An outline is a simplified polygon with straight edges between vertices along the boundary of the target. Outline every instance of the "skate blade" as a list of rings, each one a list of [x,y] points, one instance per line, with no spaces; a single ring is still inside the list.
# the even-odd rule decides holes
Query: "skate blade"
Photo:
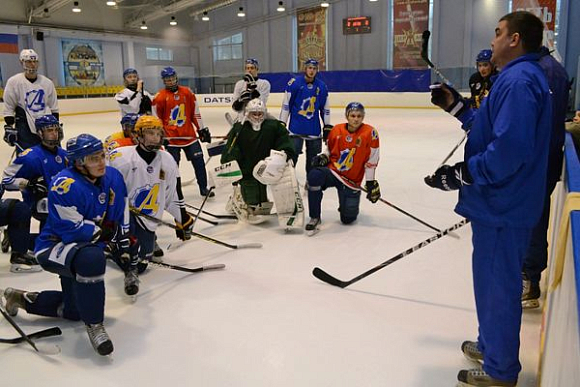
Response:
[[[313,236],[317,234],[320,230],[320,228],[318,227],[314,228],[316,229],[310,230],[306,230],[306,233],[308,237]]]
[[[41,265],[36,265],[16,264],[12,264],[10,270],[10,272],[15,273],[32,273],[39,272],[43,271],[42,267],[39,266]]]
[[[525,309],[533,309],[538,308],[540,304],[538,299],[532,299],[530,300],[526,300],[522,301],[522,308]]]

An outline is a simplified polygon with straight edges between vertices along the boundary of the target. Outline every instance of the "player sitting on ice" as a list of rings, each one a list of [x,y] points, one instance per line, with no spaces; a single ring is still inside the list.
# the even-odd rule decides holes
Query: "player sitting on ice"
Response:
[[[330,187],[336,187],[338,192],[340,219],[343,224],[349,224],[355,221],[359,213],[360,195],[360,185],[366,176],[366,184],[367,198],[373,203],[377,202],[380,197],[379,183],[375,178],[375,172],[379,159],[379,138],[378,131],[370,125],[363,123],[365,112],[363,105],[358,102],[352,102],[347,105],[345,114],[348,123],[336,124],[329,133],[326,150],[313,159],[313,169],[307,174],[308,196],[310,221],[305,228],[310,235],[317,232],[321,219],[321,203],[323,195],[323,191]]]
[[[137,146],[118,148],[110,154],[109,161],[110,165],[120,171],[124,178],[127,187],[129,204],[132,209],[130,217],[131,235],[136,237],[137,243],[131,250],[130,262],[118,262],[125,272],[125,292],[129,295],[136,295],[139,289],[138,270],[138,263],[142,260],[141,271],[145,269],[147,261],[151,261],[155,240],[155,233],[158,223],[138,216],[141,213],[162,219],[163,211],[167,210],[174,216],[177,227],[176,234],[178,238],[184,241],[190,239],[193,225],[193,219],[185,210],[178,168],[176,162],[168,152],[160,149],[163,143],[163,124],[159,118],[152,116],[141,116],[136,123],[134,131]]]
[[[48,221],[36,241],[35,254],[44,269],[60,277],[61,291],[32,292],[8,288],[4,292],[6,311],[14,317],[20,308],[31,314],[53,317],[59,317],[75,321],[84,321],[92,347],[101,355],[109,355],[113,350],[113,344],[104,327],[105,286],[104,279],[106,260],[103,252],[105,243],[112,242],[117,253],[126,254],[129,248],[128,220],[126,188],[121,175],[116,169],[106,166],[103,145],[100,140],[89,134],[82,134],[67,141],[67,157],[72,166],[63,170],[55,176],[49,187],[48,200]]]
[[[105,149],[108,154],[118,147],[131,146],[136,144],[136,143],[133,137],[133,130],[138,119],[140,115],[133,113],[128,113],[123,116],[120,122],[123,131],[116,132],[110,135],[105,139],[104,143]]]
[[[273,195],[278,215],[288,219],[278,218],[283,223],[292,222],[287,227],[291,227],[303,218],[303,208],[300,195],[296,198],[295,193],[297,185],[295,181],[294,168],[288,161],[294,156],[294,146],[284,125],[278,120],[265,118],[266,105],[259,99],[253,99],[246,105],[244,121],[236,122],[228,134],[225,150],[221,157],[222,164],[233,160],[237,161],[244,177],[234,185],[234,192],[228,202],[227,209],[233,211],[240,220],[255,224],[262,222],[267,219],[263,215],[269,215],[273,203],[268,201],[266,185],[270,185]],[[297,211],[297,199],[301,200]]]
[[[25,150],[4,170],[2,181],[7,191],[21,191],[23,200],[29,207],[33,217],[39,221],[41,232],[48,216],[47,209],[47,192],[49,183],[54,176],[66,167],[66,153],[60,146],[63,135],[62,126],[54,115],[50,114],[41,116],[35,120],[36,131],[41,139],[41,143]],[[30,247],[32,251],[34,244],[33,239]],[[13,271],[20,268],[12,266]]]

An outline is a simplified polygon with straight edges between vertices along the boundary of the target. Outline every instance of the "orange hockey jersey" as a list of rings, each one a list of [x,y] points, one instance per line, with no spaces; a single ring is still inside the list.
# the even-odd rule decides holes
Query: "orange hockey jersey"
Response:
[[[175,93],[165,89],[160,90],[155,97],[152,104],[156,109],[156,113],[163,123],[165,133],[165,137],[169,140],[169,144],[175,146],[186,146],[197,140],[197,130],[204,127],[202,121],[195,95],[189,88],[180,85]]]
[[[347,124],[343,123],[334,126],[330,133],[327,141],[327,145],[330,159],[329,168],[344,177],[355,182],[360,185],[361,184],[366,171],[371,170],[372,176],[367,176],[367,180],[374,180],[374,170],[377,167],[379,158],[379,138],[377,130],[371,126],[363,123],[354,133],[350,133],[347,128]]]

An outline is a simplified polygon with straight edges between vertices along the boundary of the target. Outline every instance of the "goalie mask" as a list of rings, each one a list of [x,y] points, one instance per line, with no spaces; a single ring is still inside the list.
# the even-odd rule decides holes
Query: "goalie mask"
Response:
[[[252,127],[255,131],[259,131],[261,126],[265,119],[266,108],[263,102],[260,99],[256,98],[248,102],[245,109],[245,121],[249,121],[251,123]]]
[[[61,145],[60,144],[63,138],[63,130],[61,125],[57,119],[52,115],[45,115],[40,117],[35,120],[35,126],[38,133],[41,139],[42,144],[49,148],[54,148]]]
[[[163,126],[161,120],[154,116],[145,115],[140,117],[135,125],[134,134],[139,146],[143,149],[149,152],[153,152],[157,151],[162,147],[164,135]]]
[[[26,74],[31,75],[36,75],[39,67],[38,56],[34,50],[30,49],[23,49],[20,53],[19,59],[21,63]]]

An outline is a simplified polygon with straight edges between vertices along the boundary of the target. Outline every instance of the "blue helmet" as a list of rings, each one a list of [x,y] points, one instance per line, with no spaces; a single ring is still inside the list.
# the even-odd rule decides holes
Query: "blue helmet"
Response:
[[[259,68],[259,63],[257,59],[253,58],[249,58],[245,60],[245,64],[251,64],[255,66],[257,68]]]
[[[129,113],[125,115],[124,115],[121,120],[120,123],[123,127],[126,125],[131,125],[129,126],[134,127],[139,117],[139,114],[133,113]]]
[[[73,163],[77,160],[83,160],[85,156],[90,155],[99,151],[103,151],[104,149],[102,141],[90,134],[81,134],[68,140],[66,145],[67,155],[68,160]]]
[[[174,76],[177,76],[177,74],[173,67],[166,67],[161,71],[161,75],[160,73],[162,79]]]
[[[61,125],[57,119],[51,114],[47,115],[43,115],[35,120],[35,126],[37,131],[41,136],[42,141],[46,146],[53,147],[59,146],[64,136],[63,130]],[[51,140],[45,140],[42,132],[49,127],[57,127],[58,131],[58,135],[57,139]]]
[[[476,58],[476,63],[485,62],[491,62],[492,52],[490,49],[485,49],[480,51]]]
[[[317,67],[319,66],[319,61],[313,58],[309,58],[305,60],[304,65],[305,66],[311,65]]]
[[[349,115],[350,111],[357,110],[361,111],[363,114],[364,116],[365,110],[365,109],[361,102],[350,102],[346,107],[345,111],[345,115],[348,116],[348,113]]]
[[[136,69],[134,68],[128,68],[124,70],[123,74],[123,78],[127,78],[125,77],[130,74],[134,74],[138,75],[138,73]]]

